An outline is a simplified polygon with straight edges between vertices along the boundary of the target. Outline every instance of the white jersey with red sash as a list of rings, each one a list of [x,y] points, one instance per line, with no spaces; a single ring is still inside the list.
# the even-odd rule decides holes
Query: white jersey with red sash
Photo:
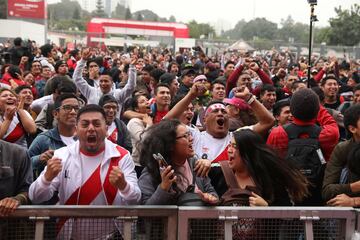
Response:
[[[215,138],[209,134],[205,131],[201,132],[197,131],[190,127],[188,128],[191,132],[194,139],[193,144],[194,150],[197,156],[197,157],[210,160],[212,163],[216,163],[216,162],[228,160],[227,146],[230,142],[232,137],[232,133],[230,131],[224,138],[218,139],[220,138]]]
[[[111,125],[109,126],[108,127],[107,135],[108,135],[107,139],[116,144],[118,139],[118,130],[114,121],[113,121]]]
[[[3,137],[3,140],[11,143],[15,143],[21,146],[26,147],[27,147],[27,144],[25,136],[26,133],[20,121],[19,122],[18,114],[15,114],[12,121],[11,122],[7,131]],[[30,118],[32,118],[30,114],[26,111],[25,110],[26,115]],[[4,120],[3,117],[2,119],[1,117],[1,124]]]
[[[69,146],[64,147],[55,151],[54,156],[58,157],[62,159],[62,170],[52,182],[47,182],[44,177],[45,169],[34,183],[30,187],[29,192],[29,196],[33,203],[38,203],[46,201],[50,199],[55,191],[59,191],[59,205],[117,205],[121,206],[138,204],[141,197],[141,193],[138,186],[136,174],[134,170],[135,166],[128,151],[106,139],[105,141],[105,150],[97,156],[85,156],[80,153],[79,141]],[[66,239],[72,238],[78,236],[84,237],[84,233],[87,239],[106,234],[114,230],[114,224],[110,224],[106,229],[94,226],[93,230],[98,228],[100,232],[83,231],[86,229],[93,229],[88,226],[99,224],[95,220],[91,225],[88,221],[84,219],[80,221],[70,220],[63,225],[65,221],[59,223],[60,234]],[[109,181],[109,176],[112,166],[118,166],[124,174],[128,184],[124,190],[120,191],[111,185]],[[97,163],[83,164],[87,160],[93,160],[97,158]],[[66,232],[63,228],[67,228]]]

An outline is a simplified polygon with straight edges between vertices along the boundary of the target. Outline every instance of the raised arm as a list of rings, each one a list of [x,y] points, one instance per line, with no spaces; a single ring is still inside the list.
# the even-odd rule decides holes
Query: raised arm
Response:
[[[258,101],[254,95],[249,92],[248,88],[244,87],[246,86],[242,86],[237,88],[236,88],[234,92],[235,93],[235,97],[241,98],[247,102],[251,107],[258,121],[259,122],[254,125],[253,126],[253,131],[254,131],[262,135],[266,135],[266,134],[270,128],[274,125],[275,120],[271,112],[266,109],[265,106]]]
[[[135,66],[136,60],[138,59],[134,58],[133,58],[130,64],[128,72],[129,77],[128,81],[123,89],[116,89],[115,92],[115,97],[118,101],[119,103],[123,103],[127,97],[131,96],[132,92],[135,90],[136,84],[136,80],[137,72]]]
[[[207,89],[206,88],[201,82],[198,82],[194,84],[190,90],[181,101],[180,101],[166,114],[164,118],[169,119],[179,118],[183,112],[187,109],[188,106],[196,97],[204,95]]]
[[[86,80],[82,77],[83,70],[85,66],[88,59],[90,58],[91,54],[90,50],[88,49],[84,49],[82,53],[82,58],[78,61],[75,69],[73,75],[73,81],[74,79],[76,85],[80,92],[84,95],[86,99],[89,99],[91,96],[93,92],[93,87],[88,84]]]
[[[228,78],[226,84],[226,95],[227,97],[229,93],[236,85],[236,83],[244,68],[244,65],[241,64],[236,68]]]

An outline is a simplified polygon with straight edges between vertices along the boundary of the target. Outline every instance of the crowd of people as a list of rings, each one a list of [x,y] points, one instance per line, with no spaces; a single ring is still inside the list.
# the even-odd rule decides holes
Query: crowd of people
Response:
[[[25,47],[21,38],[15,38],[12,46],[7,46],[8,58],[1,64],[0,118],[0,216],[7,216],[20,205],[35,204],[88,205],[185,205],[202,206],[229,205],[262,206],[345,206],[356,207],[360,205],[360,165],[358,161],[360,145],[360,60],[313,57],[311,64],[303,57],[296,58],[291,52],[268,51],[263,54],[228,52],[208,57],[200,47],[177,53],[161,48],[130,48],[127,52],[99,48],[63,49],[52,44],[40,46]],[[63,225],[75,224],[66,221]],[[311,78],[307,78],[309,70]]]

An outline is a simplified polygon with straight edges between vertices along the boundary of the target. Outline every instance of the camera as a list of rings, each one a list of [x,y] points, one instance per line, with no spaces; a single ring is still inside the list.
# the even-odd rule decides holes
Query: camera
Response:
[[[310,5],[317,5],[317,0],[307,0]]]

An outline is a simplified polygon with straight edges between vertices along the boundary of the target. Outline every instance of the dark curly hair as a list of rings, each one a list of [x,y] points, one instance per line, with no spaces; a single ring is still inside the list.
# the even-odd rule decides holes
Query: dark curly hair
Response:
[[[9,75],[13,78],[19,79],[19,76],[23,75],[22,74],[21,69],[17,66],[15,65],[11,65],[8,70]]]
[[[165,119],[159,123],[152,126],[146,131],[142,134],[140,139],[141,143],[139,146],[140,150],[140,162],[142,166],[147,167],[149,172],[155,181],[156,180],[159,184],[161,181],[161,179],[158,162],[154,159],[152,155],[159,153],[163,156],[170,166],[172,162],[171,156],[175,146],[176,142],[176,131],[178,127],[182,123],[176,119],[169,120]]]
[[[260,190],[263,196],[262,197],[271,204],[273,202],[280,199],[275,199],[277,194],[283,191],[287,190],[290,195],[295,202],[300,202],[304,197],[308,195],[307,180],[301,172],[299,171],[287,161],[280,159],[272,149],[268,147],[263,139],[260,135],[249,129],[234,131],[233,135],[242,160],[243,160],[251,177],[254,179],[256,185]]]

